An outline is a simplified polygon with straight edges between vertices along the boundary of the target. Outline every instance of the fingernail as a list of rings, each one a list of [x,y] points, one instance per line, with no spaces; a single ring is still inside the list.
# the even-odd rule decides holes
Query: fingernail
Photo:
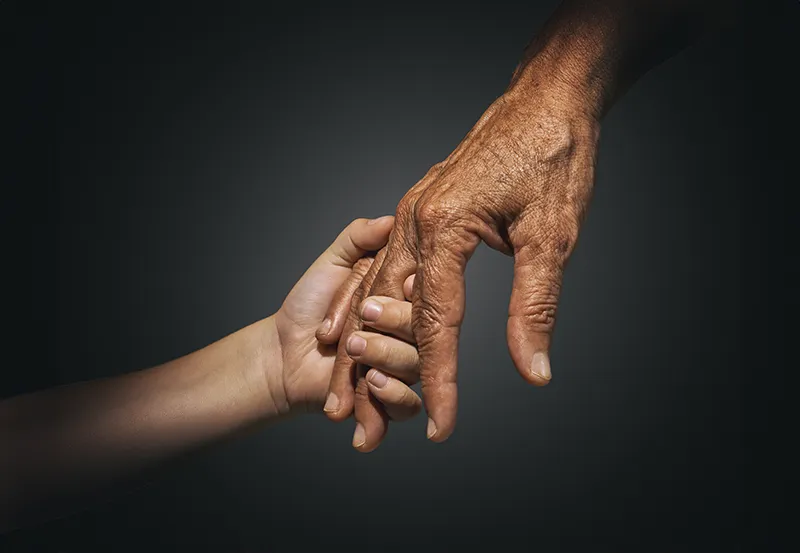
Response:
[[[383,216],[373,219],[367,221],[367,225],[372,225],[377,224],[391,217],[392,216]]]
[[[427,430],[427,438],[429,439],[433,438],[436,434],[437,432],[437,428],[435,422],[430,418],[428,419]]]
[[[365,430],[362,424],[359,422],[356,426],[353,437],[352,445],[356,448],[360,447],[364,445],[366,441],[366,437]]]
[[[538,352],[533,355],[531,366],[531,372],[545,380],[551,380],[551,372],[548,354],[544,352]]]
[[[332,326],[332,322],[329,318],[325,318],[327,319],[324,319],[321,325],[319,330],[321,335],[326,335],[329,333]]]
[[[378,388],[383,388],[388,381],[388,377],[380,371],[374,370],[371,375],[368,381]]]
[[[369,322],[375,322],[380,316],[382,312],[382,306],[377,302],[373,300],[368,300],[365,304],[362,310],[361,315],[363,320]]]
[[[354,356],[360,356],[365,350],[367,346],[366,340],[360,336],[356,335],[352,335],[348,340],[346,347],[347,353]]]
[[[338,410],[339,404],[339,400],[335,393],[329,392],[323,411],[328,412],[334,412]]]

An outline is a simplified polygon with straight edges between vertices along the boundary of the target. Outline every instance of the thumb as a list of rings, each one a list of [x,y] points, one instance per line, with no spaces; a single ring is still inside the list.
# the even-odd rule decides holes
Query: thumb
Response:
[[[316,332],[317,339],[323,344],[334,344],[339,340],[349,312],[352,298],[372,264],[371,253],[385,246],[393,226],[394,216],[384,216],[372,220],[357,219],[342,231],[334,242],[318,259],[317,264],[332,265],[342,270],[342,275],[346,275],[331,298],[326,315]]]
[[[368,253],[376,251],[386,245],[393,226],[394,216],[383,216],[373,220],[356,219],[345,228],[331,245],[320,257],[316,262],[321,263],[327,263],[350,270],[358,260]]]
[[[548,384],[552,376],[549,353],[562,279],[566,248],[550,247],[534,240],[525,242],[522,246],[515,248],[515,258],[514,275],[507,327],[507,341],[512,359],[521,376],[533,385],[542,386]]]
[[[392,227],[393,217],[383,217],[370,221],[363,219],[356,219],[342,231],[333,243],[315,261],[298,281],[287,296],[282,307],[292,314],[294,320],[313,327],[328,339],[322,341],[329,344],[335,342],[337,338],[329,336],[340,332],[349,306],[349,297],[369,265],[369,260],[363,261],[364,257],[381,248],[385,245]],[[326,312],[332,317],[322,326]],[[337,297],[337,290],[341,291]]]

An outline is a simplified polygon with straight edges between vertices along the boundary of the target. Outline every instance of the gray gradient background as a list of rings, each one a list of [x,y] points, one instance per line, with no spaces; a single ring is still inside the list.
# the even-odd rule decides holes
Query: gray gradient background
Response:
[[[748,18],[748,26],[711,37],[644,77],[612,111],[603,125],[594,201],[566,275],[552,357],[554,380],[545,390],[526,386],[509,361],[504,332],[512,274],[511,260],[482,246],[469,264],[467,312],[460,352],[460,408],[457,432],[442,446],[424,440],[424,417],[393,427],[380,450],[365,456],[351,449],[352,421],[337,426],[320,416],[301,418],[170,466],[133,491],[85,513],[4,536],[0,549],[50,551],[324,551],[443,550],[475,546],[552,551],[725,551],[781,549],[770,509],[781,512],[785,497],[754,468],[784,390],[782,283],[786,283],[783,189],[794,177],[796,90],[784,80],[797,64],[798,6],[792,1]],[[429,166],[446,156],[506,85],[522,49],[556,2],[462,4],[459,8],[391,4],[335,5],[198,4],[30,5],[0,1],[3,76],[2,133],[4,287],[8,293],[2,345],[14,362],[1,378],[3,395],[151,366],[195,350],[276,310],[297,278],[349,220],[387,214]]]

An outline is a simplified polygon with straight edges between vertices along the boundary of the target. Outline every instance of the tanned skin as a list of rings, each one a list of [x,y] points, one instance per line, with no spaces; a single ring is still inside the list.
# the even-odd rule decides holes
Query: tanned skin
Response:
[[[464,271],[480,241],[514,258],[514,279],[507,326],[507,342],[513,362],[524,379],[537,386],[547,385],[552,376],[549,353],[564,269],[574,247],[591,197],[602,117],[629,86],[650,69],[691,43],[702,31],[729,19],[734,10],[730,3],[644,0],[565,0],[528,47],[505,92],[493,102],[456,149],[409,190],[397,206],[395,226],[386,249],[381,252],[357,290],[340,344],[325,411],[332,420],[345,420],[353,411],[367,438],[357,449],[366,452],[376,448],[386,433],[388,422],[385,410],[370,396],[364,369],[347,354],[347,337],[362,326],[356,309],[366,296],[403,297],[402,284],[409,275],[415,274],[412,327],[419,350],[423,399],[428,415],[427,437],[436,442],[445,441],[455,429],[457,405],[457,350],[465,303]]]

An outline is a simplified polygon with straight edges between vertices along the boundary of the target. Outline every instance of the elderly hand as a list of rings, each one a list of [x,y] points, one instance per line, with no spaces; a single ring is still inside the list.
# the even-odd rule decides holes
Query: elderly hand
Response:
[[[409,275],[416,274],[412,310],[413,338],[418,343],[423,397],[429,415],[428,438],[443,442],[453,431],[456,418],[456,378],[458,335],[463,318],[465,298],[464,267],[481,240],[493,248],[515,257],[515,273],[507,330],[508,343],[512,358],[521,375],[532,384],[544,385],[552,378],[548,353],[564,265],[577,240],[579,226],[591,195],[598,128],[597,119],[564,101],[562,96],[542,92],[534,99],[518,91],[510,91],[490,107],[457,149],[443,162],[433,167],[406,195],[398,205],[395,226],[386,249],[376,259],[355,294],[351,315],[342,337],[342,344],[363,324],[356,309],[366,295],[403,298],[402,285]],[[386,431],[387,418],[369,399],[364,367],[356,373],[354,360],[340,346],[325,411],[336,421],[347,417],[355,406],[355,418],[365,428],[367,439],[359,449],[367,451],[377,446]]]
[[[514,257],[515,266],[506,337],[513,362],[524,379],[539,386],[551,380],[549,350],[564,267],[576,243],[581,223],[591,196],[600,118],[620,95],[645,72],[688,44],[698,33],[726,17],[725,5],[717,0],[699,2],[654,0],[644,4],[639,0],[564,0],[542,31],[529,46],[506,92],[493,103],[453,153],[434,167],[406,195],[398,206],[395,225],[385,252],[377,257],[355,294],[351,315],[343,331],[343,341],[361,325],[356,309],[366,295],[402,298],[401,285],[410,274],[417,275],[413,293],[412,326],[419,353],[423,399],[429,416],[427,434],[434,441],[445,441],[454,430],[457,404],[456,379],[458,338],[465,306],[464,268],[480,242]],[[386,433],[387,418],[381,408],[370,402],[363,369],[339,347],[326,406],[330,419],[343,420],[355,409],[355,418],[366,430],[366,440],[358,449],[365,452],[375,448]]]

